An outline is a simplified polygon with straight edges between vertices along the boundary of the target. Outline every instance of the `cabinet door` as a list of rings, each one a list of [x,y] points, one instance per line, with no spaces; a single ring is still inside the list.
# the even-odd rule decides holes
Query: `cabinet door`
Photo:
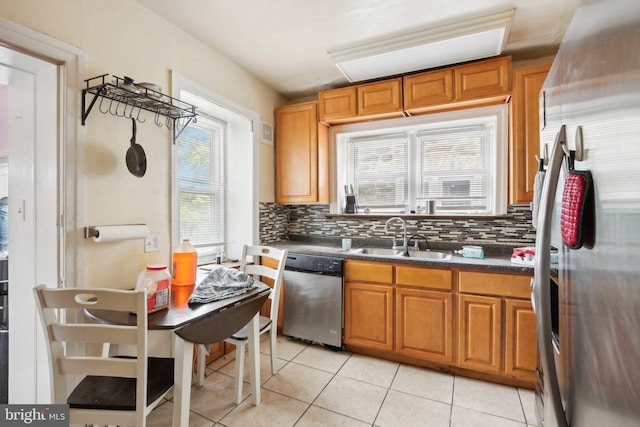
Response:
[[[539,116],[539,95],[551,65],[549,64],[514,69],[513,77],[512,112],[512,128],[510,156],[510,180],[509,203],[514,204],[530,203],[533,198],[533,184],[538,165],[535,156],[540,151],[539,140],[540,129]]]
[[[402,91],[401,89],[402,81],[401,77],[389,80],[357,86],[358,116],[397,117],[402,117]]]
[[[356,89],[354,86],[321,92],[318,93],[320,122],[325,123],[339,123],[345,119],[351,119],[357,115]]]
[[[478,98],[495,96],[506,93],[510,91],[511,75],[511,57],[501,57],[496,59],[483,61],[460,66],[455,68],[455,85],[456,100],[466,100]]]
[[[392,351],[393,347],[393,287],[389,285],[378,285],[354,282],[346,282],[344,286],[344,343],[367,348]]]
[[[529,300],[525,300],[505,299],[505,372],[509,377],[534,381],[536,376],[535,374],[537,351],[536,318]]]
[[[458,365],[462,367],[492,373],[498,373],[502,370],[501,331],[502,314],[500,298],[460,294],[458,312]]]
[[[407,76],[403,77],[404,109],[412,113],[420,112],[430,107],[434,107],[449,103],[454,100],[453,74],[453,69],[447,69]]]
[[[275,113],[276,127],[275,158],[276,166],[276,203],[328,203],[328,183],[320,181],[319,176],[328,179],[328,174],[319,171],[319,164],[324,168],[328,167],[326,160],[327,142],[318,138],[317,103],[313,102],[293,105],[278,108]]]
[[[452,295],[448,292],[429,291],[421,289],[414,289],[396,288],[396,326],[395,330],[396,352],[409,356],[432,361],[447,363],[453,362],[452,342],[453,338],[452,317]]]

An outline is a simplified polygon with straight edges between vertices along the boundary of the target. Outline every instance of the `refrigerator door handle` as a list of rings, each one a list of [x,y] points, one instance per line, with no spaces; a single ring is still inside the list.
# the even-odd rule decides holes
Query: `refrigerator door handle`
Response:
[[[565,125],[562,125],[556,137],[542,189],[542,193],[540,201],[536,242],[536,254],[534,268],[534,277],[533,296],[536,312],[537,336],[540,356],[544,374],[544,386],[545,400],[551,407],[549,412],[545,407],[545,414],[549,414],[553,419],[544,418],[545,427],[567,427],[566,417],[563,410],[553,352],[552,335],[550,273],[551,225],[555,197],[564,155],[563,148],[566,138]]]

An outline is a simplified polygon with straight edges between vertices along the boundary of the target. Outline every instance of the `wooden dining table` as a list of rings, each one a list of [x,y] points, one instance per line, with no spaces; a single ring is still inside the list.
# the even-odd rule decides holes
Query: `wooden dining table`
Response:
[[[240,304],[247,300],[270,293],[272,288],[256,280],[256,287],[241,295],[204,304],[188,304],[188,300],[196,286],[172,286],[171,291],[170,307],[148,314],[148,324],[149,342],[159,342],[162,348],[170,348],[175,366],[174,372],[173,426],[187,427],[189,423],[190,399],[193,365],[193,343],[184,340],[179,333],[182,328],[197,327],[200,322],[205,323],[213,316]],[[249,322],[249,332],[248,336],[251,392],[252,404],[257,406],[260,402],[259,323],[259,312]],[[104,310],[85,310],[88,316],[98,322],[113,324],[135,324],[135,315],[123,312]]]

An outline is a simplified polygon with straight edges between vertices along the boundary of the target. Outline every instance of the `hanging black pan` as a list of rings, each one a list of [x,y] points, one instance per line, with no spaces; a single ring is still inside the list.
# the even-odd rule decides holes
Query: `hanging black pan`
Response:
[[[143,147],[136,143],[136,122],[135,118],[132,118],[132,136],[130,141],[131,145],[128,149],[126,155],[126,159],[127,167],[131,174],[137,177],[143,177],[146,172],[146,156]]]

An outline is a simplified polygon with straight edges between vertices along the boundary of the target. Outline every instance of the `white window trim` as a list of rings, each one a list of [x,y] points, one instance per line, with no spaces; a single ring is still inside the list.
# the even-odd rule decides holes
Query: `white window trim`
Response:
[[[249,244],[259,244],[259,185],[260,167],[259,146],[260,132],[255,130],[260,128],[260,117],[258,113],[232,101],[214,92],[210,89],[182,75],[175,71],[171,71],[172,86],[172,96],[178,98],[182,90],[201,96],[230,111],[246,118],[250,121],[254,130],[252,143],[253,145],[251,162],[253,166],[251,204],[253,208],[250,224],[243,224],[242,227],[251,227],[252,241],[243,242]],[[171,227],[171,254],[180,243],[179,238],[180,233],[179,226],[179,205],[178,201],[179,193],[179,178],[178,146],[174,143],[172,150],[171,168],[172,172],[171,183],[171,212],[172,216]],[[227,232],[229,232],[229,224],[227,224]],[[229,218],[229,211],[226,216]],[[233,255],[232,252],[226,255]],[[227,192],[232,190],[227,188]]]
[[[341,189],[343,184],[346,180],[346,168],[339,164],[338,155],[338,135],[343,133],[358,132],[363,132],[380,129],[388,130],[410,126],[476,118],[482,116],[495,115],[497,122],[496,131],[497,143],[495,162],[496,168],[494,176],[496,188],[495,199],[496,215],[507,214],[508,186],[508,112],[508,104],[500,104],[489,106],[459,110],[411,117],[335,126],[330,127],[329,136],[331,147],[331,168],[330,172],[332,180],[331,193],[330,214],[341,214],[343,205],[343,193]],[[410,167],[410,177],[414,174],[413,167]],[[412,191],[410,186],[410,197],[415,196]],[[468,216],[466,213],[459,216]]]

